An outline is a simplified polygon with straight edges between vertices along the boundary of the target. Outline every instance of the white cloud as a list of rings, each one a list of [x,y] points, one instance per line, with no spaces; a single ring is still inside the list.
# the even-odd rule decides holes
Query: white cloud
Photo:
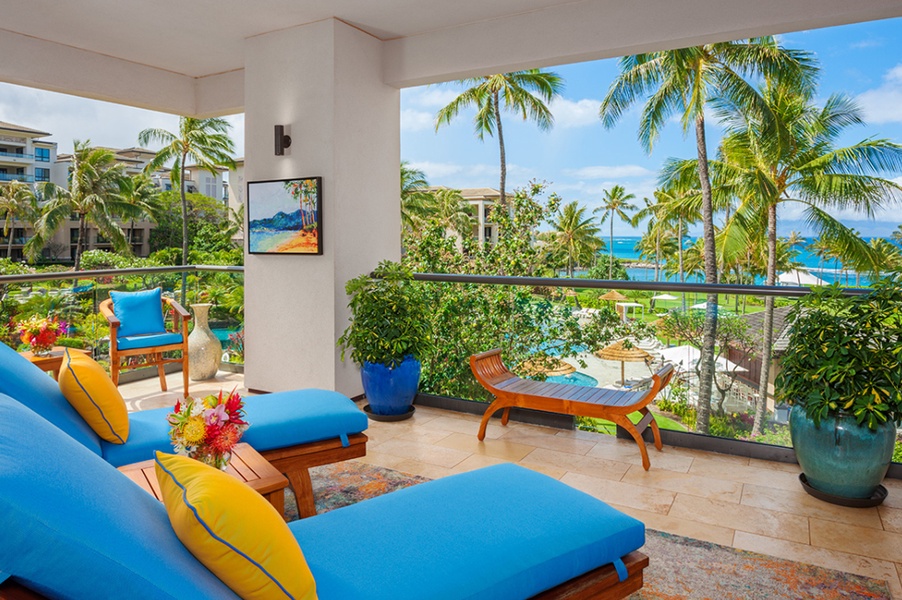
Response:
[[[553,100],[549,107],[554,117],[555,126],[564,128],[581,127],[591,125],[596,125],[600,123],[598,115],[599,107],[602,101],[594,99],[582,99],[574,101],[559,97]]]
[[[867,38],[862,40],[848,44],[850,49],[863,49],[875,47],[882,47],[884,44],[884,40],[879,38]]]
[[[460,91],[445,87],[439,86],[424,86],[416,88],[408,89],[402,91],[402,97],[405,103],[425,108],[430,108],[439,109],[447,105],[456,97],[460,94]]]
[[[434,115],[431,113],[407,108],[401,110],[400,117],[400,127],[402,131],[415,132],[433,129],[434,125]]]
[[[863,92],[856,98],[864,113],[864,117],[867,122],[876,124],[893,122],[902,123],[902,63],[886,72],[883,77],[884,81],[880,87]]]
[[[52,133],[48,140],[58,142],[58,153],[71,153],[74,140],[90,140],[94,145],[122,148],[138,146],[138,132],[148,128],[160,128],[177,132],[179,116],[31,88],[0,83],[0,120]],[[230,134],[235,143],[237,157],[244,153],[244,115],[234,115],[226,118],[234,125]]]
[[[590,166],[577,169],[566,169],[564,172],[568,175],[582,179],[610,179],[644,177],[648,177],[655,174],[648,169],[638,165],[599,165],[597,166]]]

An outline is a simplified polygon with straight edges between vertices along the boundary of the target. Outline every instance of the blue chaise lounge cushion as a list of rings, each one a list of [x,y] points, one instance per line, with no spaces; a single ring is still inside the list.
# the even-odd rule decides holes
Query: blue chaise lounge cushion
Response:
[[[100,439],[62,394],[56,381],[28,360],[4,344],[0,343],[0,394],[5,394],[27,406],[97,455],[101,454]]]
[[[512,464],[503,464],[414,486],[289,525],[303,551],[315,579],[320,600],[367,600],[462,599],[511,600],[528,598],[597,567],[613,562],[644,545],[644,524],[590,496],[549,477]],[[349,565],[353,565],[354,577],[347,577]]]
[[[334,391],[315,389],[305,389],[245,397],[246,420],[251,424],[242,439],[259,451],[263,451],[352,435],[364,431],[368,425],[367,417],[348,397]],[[161,408],[129,413],[129,436],[127,444],[112,444],[102,440],[103,457],[112,464],[118,466],[152,459],[155,451],[173,452],[169,436],[169,426],[166,417],[173,408]]]
[[[3,517],[0,568],[22,584],[48,597],[75,599],[127,598],[131,600],[232,599],[238,598],[186,550],[170,527],[164,506],[111,466],[29,409],[7,396],[0,395],[0,513]]]
[[[148,334],[165,333],[165,327],[162,310],[162,292],[160,287],[155,289],[136,292],[122,292],[114,291],[110,292],[114,313],[121,323],[118,330],[117,338]]]

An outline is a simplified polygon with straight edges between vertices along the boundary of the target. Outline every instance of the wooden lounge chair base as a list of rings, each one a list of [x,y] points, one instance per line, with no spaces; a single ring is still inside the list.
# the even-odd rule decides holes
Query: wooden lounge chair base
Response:
[[[622,558],[628,573],[628,578],[621,582],[613,565],[605,565],[561,584],[551,589],[534,596],[532,600],[620,600],[641,589],[643,585],[643,571],[649,564],[649,558],[640,552],[634,551]],[[8,580],[0,585],[0,600],[47,600],[44,596],[25,588],[14,582]]]
[[[673,365],[666,365],[653,376],[651,389],[644,391],[624,391],[529,380],[517,377],[503,364],[500,348],[470,356],[471,370],[480,384],[496,398],[486,410],[480,424],[478,435],[480,441],[484,440],[489,419],[499,410],[503,410],[501,421],[502,425],[507,425],[511,407],[519,407],[570,415],[604,419],[611,421],[624,430],[635,440],[641,453],[643,468],[649,471],[650,461],[642,433],[650,426],[652,430],[656,449],[660,451],[662,446],[659,428],[647,406],[669,382],[673,374]],[[639,411],[643,418],[635,425],[629,420],[628,415]]]
[[[332,439],[289,447],[259,452],[263,457],[287,477],[296,497],[299,517],[306,518],[316,514],[312,484],[308,468],[366,456],[367,435],[361,433],[348,436],[349,444],[346,448],[339,439]]]

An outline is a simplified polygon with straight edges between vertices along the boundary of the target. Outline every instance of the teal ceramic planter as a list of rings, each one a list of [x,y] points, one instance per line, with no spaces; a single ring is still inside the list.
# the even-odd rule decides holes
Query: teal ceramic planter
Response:
[[[800,465],[809,485],[819,491],[835,496],[858,499],[869,498],[874,494],[884,477],[891,462],[896,432],[894,422],[885,423],[875,431],[859,425],[853,415],[844,413],[822,419],[818,427],[807,415],[803,406],[795,405],[790,414],[790,430],[793,447]]]

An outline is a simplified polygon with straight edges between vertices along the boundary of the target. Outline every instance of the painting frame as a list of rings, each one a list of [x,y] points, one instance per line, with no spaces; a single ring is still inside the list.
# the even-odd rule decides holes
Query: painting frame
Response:
[[[249,254],[323,255],[323,211],[322,176],[312,176],[281,179],[247,181],[246,207],[247,217],[247,250]],[[296,203],[297,210],[291,210]]]

